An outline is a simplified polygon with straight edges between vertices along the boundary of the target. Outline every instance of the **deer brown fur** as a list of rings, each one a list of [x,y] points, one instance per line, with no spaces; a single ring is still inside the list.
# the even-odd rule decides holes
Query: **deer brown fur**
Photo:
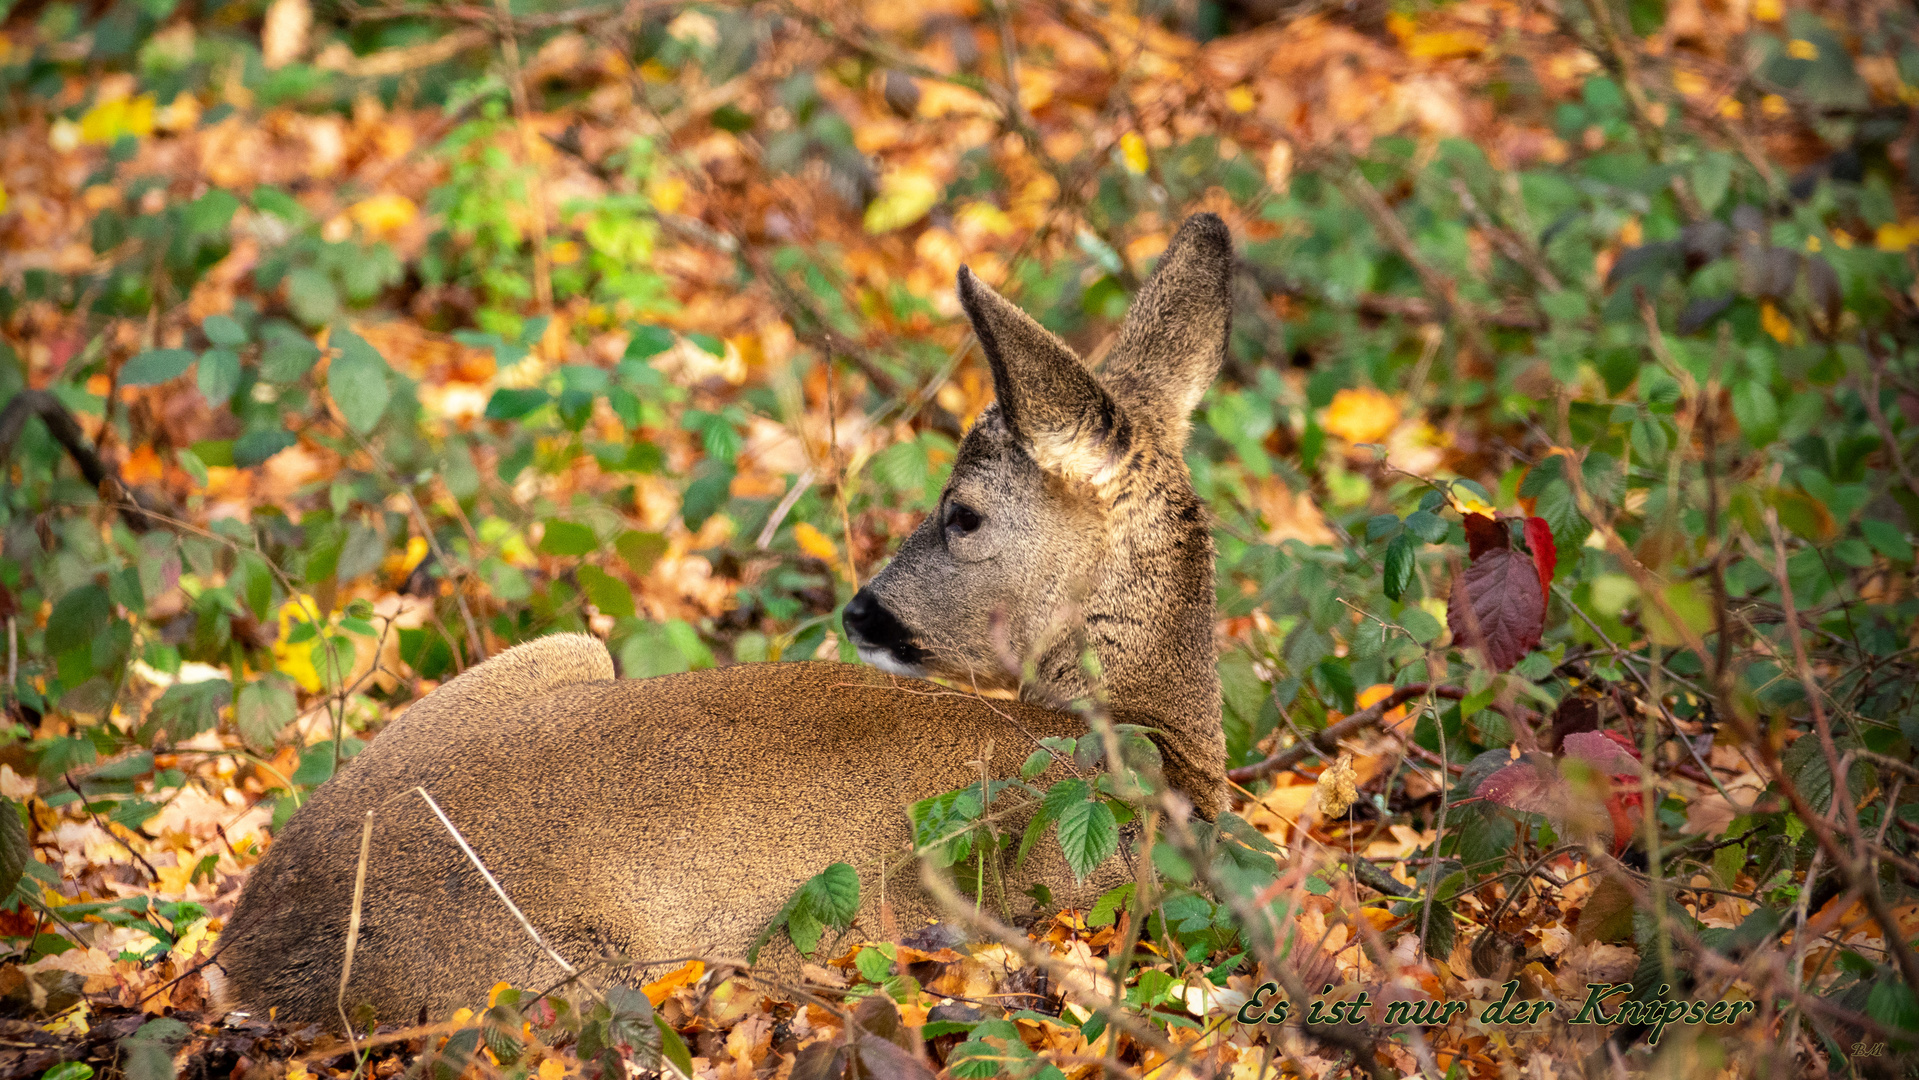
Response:
[[[959,293],[990,363],[998,399],[966,435],[939,506],[845,611],[846,633],[873,667],[825,663],[756,664],[641,680],[617,680],[605,647],[589,635],[555,635],[518,646],[457,677],[413,705],[296,813],[255,870],[223,935],[221,994],[227,1005],[332,1022],[364,819],[374,820],[361,924],[346,1002],[399,1022],[481,1003],[496,980],[544,988],[564,976],[511,916],[414,789],[425,787],[545,940],[576,966],[615,956],[630,966],[692,956],[740,957],[800,885],[833,862],[851,863],[862,876],[856,934],[880,937],[878,871],[911,851],[907,804],[976,782],[982,764],[997,776],[1012,776],[1042,737],[1083,735],[1086,721],[1066,707],[1095,698],[1112,719],[1156,728],[1167,779],[1208,819],[1225,808],[1224,750],[1213,640],[1214,581],[1212,540],[1182,457],[1189,413],[1214,377],[1226,349],[1232,250],[1224,223],[1204,214],[1183,225],[1132,309],[1104,370],[1096,375],[1052,334],[963,269]],[[1050,840],[1017,872],[1006,856],[1001,895],[1017,898],[1027,881],[1045,881],[1061,903],[1088,904],[1100,882],[1076,883]],[[889,876],[884,890],[903,930],[938,915],[912,871]],[[991,700],[922,679],[937,675],[962,688],[1019,689],[1021,701]],[[769,962],[789,970],[798,964],[789,944]],[[1069,774],[1071,763],[1057,762],[1041,782]]]

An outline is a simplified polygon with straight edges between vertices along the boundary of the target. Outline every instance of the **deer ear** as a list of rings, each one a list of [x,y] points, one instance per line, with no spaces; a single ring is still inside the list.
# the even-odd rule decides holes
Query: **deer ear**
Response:
[[[1016,438],[1042,468],[1102,487],[1114,478],[1132,445],[1132,426],[1127,414],[1066,344],[962,266],[958,275],[958,293],[989,362],[1002,417]]]
[[[1135,299],[1101,374],[1103,382],[1167,443],[1177,448],[1184,445],[1191,412],[1214,380],[1225,357],[1232,309],[1231,287],[1234,259],[1229,231],[1219,216],[1204,212],[1188,218],[1168,245],[1150,279]]]

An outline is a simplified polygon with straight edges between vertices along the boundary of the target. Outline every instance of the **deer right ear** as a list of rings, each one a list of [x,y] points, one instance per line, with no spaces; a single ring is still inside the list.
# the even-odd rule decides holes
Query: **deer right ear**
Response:
[[[1112,480],[1133,444],[1132,422],[1114,399],[1066,344],[962,266],[958,274],[958,293],[989,362],[1002,416],[1016,438],[1042,468],[1101,487]]]
[[[1215,379],[1226,354],[1232,309],[1231,284],[1234,262],[1230,234],[1224,222],[1212,213],[1200,213],[1187,218],[1162,255],[1157,268],[1133,302],[1116,343],[1100,372],[1105,384],[1138,413],[1141,421],[1176,449],[1185,443],[1190,413]]]

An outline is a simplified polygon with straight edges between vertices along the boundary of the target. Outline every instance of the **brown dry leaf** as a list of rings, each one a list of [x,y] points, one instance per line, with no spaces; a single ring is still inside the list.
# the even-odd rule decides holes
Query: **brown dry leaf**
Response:
[[[1315,806],[1320,817],[1324,819],[1341,817],[1358,798],[1357,775],[1351,754],[1343,752],[1336,761],[1326,767],[1320,774],[1315,785]]]

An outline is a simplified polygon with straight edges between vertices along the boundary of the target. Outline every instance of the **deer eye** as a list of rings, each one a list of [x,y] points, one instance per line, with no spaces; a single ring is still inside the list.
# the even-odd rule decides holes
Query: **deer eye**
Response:
[[[963,504],[955,503],[949,507],[944,526],[948,532],[961,535],[971,534],[980,528],[983,520],[978,512]]]

